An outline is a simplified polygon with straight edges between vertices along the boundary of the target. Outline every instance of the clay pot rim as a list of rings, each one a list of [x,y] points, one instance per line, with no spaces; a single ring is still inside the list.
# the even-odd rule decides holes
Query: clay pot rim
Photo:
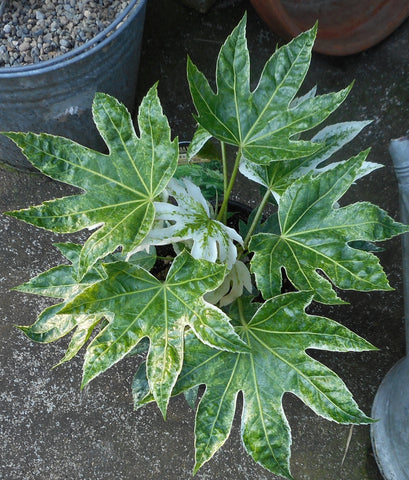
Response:
[[[372,15],[361,21],[357,21],[346,24],[342,28],[332,29],[330,25],[320,24],[315,45],[314,50],[323,54],[340,56],[358,53],[375,45],[387,37],[400,25],[404,22],[409,15],[409,2],[405,0],[384,0],[375,10]],[[272,30],[287,40],[298,35],[313,25],[291,16],[286,9],[285,3],[280,0],[251,0],[252,5],[260,16]]]

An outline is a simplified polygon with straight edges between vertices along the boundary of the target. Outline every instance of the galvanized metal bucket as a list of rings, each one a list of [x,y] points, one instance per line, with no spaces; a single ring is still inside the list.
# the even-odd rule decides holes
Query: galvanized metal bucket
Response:
[[[0,68],[0,131],[31,131],[37,133],[44,132],[67,137],[84,145],[96,149],[104,149],[104,144],[93,123],[91,108],[95,92],[99,91],[113,95],[126,105],[132,111],[134,107],[136,86],[146,6],[147,0],[131,0],[128,6],[114,21],[109,27],[85,44],[53,59],[31,65]],[[21,168],[30,168],[30,164],[10,140],[1,135],[0,140],[0,161]]]
[[[371,436],[373,448],[377,463],[385,480],[409,480],[409,331],[409,234],[405,234],[402,238],[404,290],[404,303],[406,338],[406,357],[397,363],[387,374],[383,380],[377,392],[372,409],[372,417],[380,420],[371,426]],[[409,137],[391,140],[390,150],[399,184],[401,212],[401,219],[403,223],[409,223]]]

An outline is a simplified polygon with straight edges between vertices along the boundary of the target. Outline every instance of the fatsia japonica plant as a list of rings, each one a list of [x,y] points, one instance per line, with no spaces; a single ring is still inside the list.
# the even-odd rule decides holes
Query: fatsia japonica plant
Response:
[[[196,472],[228,439],[239,393],[243,395],[242,438],[247,452],[265,468],[290,480],[291,432],[281,404],[284,393],[291,392],[324,418],[345,424],[364,424],[373,421],[360,410],[344,383],[335,373],[306,353],[307,348],[340,352],[373,350],[374,346],[334,320],[305,313],[312,301],[328,305],[343,304],[342,290],[372,291],[392,289],[374,251],[373,242],[382,241],[409,230],[375,205],[365,202],[342,206],[342,198],[351,185],[380,166],[367,161],[368,150],[344,161],[334,160],[330,157],[360,132],[369,122],[355,121],[317,128],[347,97],[350,87],[335,93],[318,95],[315,89],[300,96],[299,91],[309,67],[316,26],[275,51],[266,64],[255,90],[250,90],[250,63],[245,34],[245,16],[223,45],[216,63],[216,92],[189,58],[187,66],[188,81],[196,111],[197,130],[187,150],[187,161],[180,160],[178,140],[173,140],[154,85],[141,102],[137,118],[138,134],[125,107],[109,95],[97,93],[93,105],[94,121],[110,152],[99,153],[67,139],[46,134],[6,133],[41,172],[56,180],[78,187],[82,192],[9,214],[34,226],[65,234],[91,228],[93,232],[83,244],[56,243],[65,261],[20,286],[16,290],[60,299],[41,313],[33,325],[19,327],[31,340],[46,343],[71,335],[63,363],[85,348],[82,387],[126,356],[145,351],[147,357],[137,365],[132,390],[136,408],[154,400],[165,418],[170,396],[183,393],[197,409],[195,432]],[[229,202],[241,174],[261,188],[260,202],[245,220],[236,221]],[[236,152],[233,168],[227,168],[226,146]],[[220,152],[220,160],[215,160],[215,150]]]

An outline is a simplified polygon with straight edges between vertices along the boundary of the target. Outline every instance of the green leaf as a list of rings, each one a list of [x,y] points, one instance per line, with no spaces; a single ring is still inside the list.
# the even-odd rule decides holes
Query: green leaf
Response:
[[[132,389],[132,392],[134,404],[134,409],[137,410],[144,404],[140,402],[150,394],[149,385],[146,374],[146,363],[142,362],[139,366],[134,376],[131,389]]]
[[[244,158],[241,160],[240,170],[243,175],[271,190],[276,196],[281,196],[288,187],[297,179],[310,172],[317,174],[323,171],[322,164],[347,143],[356,137],[359,133],[369,122],[346,122],[329,126],[324,128],[310,140],[313,142],[321,144],[322,148],[317,152],[302,158],[278,162],[272,162],[267,165],[258,165]],[[358,176],[362,176],[369,173],[375,169],[380,167],[380,165],[368,162],[365,162]],[[332,163],[325,167],[325,169],[335,168],[336,164]]]
[[[199,390],[199,386],[196,386],[184,392],[185,399],[189,406],[194,410],[195,410],[198,397]]]
[[[252,353],[246,354],[217,351],[202,344],[192,335],[187,334],[184,365],[174,391],[175,395],[203,383],[207,387],[199,405],[196,418],[196,471],[219,449],[228,438],[234,417],[237,395],[242,391],[244,399],[241,433],[245,448],[255,461],[274,473],[290,479],[289,460],[290,456],[291,432],[282,407],[282,397],[287,391],[295,394],[318,414],[325,418],[341,423],[371,423],[371,419],[361,412],[342,380],[332,371],[306,354],[305,350],[311,348],[342,352],[372,350],[372,345],[341,325],[326,318],[307,315],[303,310],[312,297],[306,292],[295,292],[273,298],[266,302],[261,307],[247,302],[231,313],[241,325],[237,329],[250,346]]]
[[[40,313],[35,323],[30,326],[16,326],[31,340],[40,343],[50,343],[55,341],[70,333],[77,325],[88,319],[86,315],[80,317],[71,315],[59,315],[60,312],[64,305],[64,303],[60,303],[46,308]]]
[[[200,153],[209,143],[209,141],[213,136],[206,130],[203,127],[199,126],[195,132],[191,142],[188,147],[187,154],[187,158],[189,162],[196,157],[200,155]],[[219,158],[217,158],[213,153],[212,158],[214,160],[222,160]]]
[[[103,315],[87,314],[78,315],[60,314],[66,303],[88,287],[104,278],[104,272],[99,265],[95,265],[85,276],[81,282],[77,282],[78,259],[82,246],[71,243],[61,243],[56,245],[63,255],[72,262],[72,265],[60,265],[40,274],[24,284],[14,289],[22,292],[57,298],[63,298],[64,302],[48,307],[40,314],[36,322],[30,326],[18,326],[31,340],[42,343],[48,343],[53,342],[74,331],[70,344],[64,357],[59,363],[60,364],[73,358],[80,349],[88,340],[92,332],[101,319]]]
[[[72,265],[60,265],[40,274],[29,281],[15,288],[21,292],[40,295],[55,298],[63,298],[64,302],[48,307],[41,312],[36,322],[30,326],[18,326],[31,340],[42,343],[51,343],[72,332],[73,334],[64,357],[57,365],[72,359],[87,342],[96,326],[100,323],[103,315],[85,314],[76,315],[70,314],[60,314],[66,304],[87,288],[105,278],[105,270],[99,262],[86,274],[80,282],[77,281],[77,272],[79,264],[79,257],[82,246],[72,243],[57,243],[56,246]],[[152,261],[153,256],[145,252],[137,252],[129,261],[133,264],[144,268],[153,266]],[[119,260],[123,255],[119,252],[105,257],[104,262],[111,262]]]
[[[366,202],[358,203],[340,208],[334,208],[335,204],[355,180],[364,163],[367,151],[316,176],[309,174],[294,182],[283,194],[278,210],[278,218],[280,229],[278,234],[262,233],[255,235],[250,242],[250,250],[255,253],[250,264],[258,286],[265,299],[280,293],[282,281],[281,269],[284,268],[288,278],[297,289],[313,292],[315,301],[331,304],[343,303],[334,291],[330,282],[341,289],[365,291],[380,290],[391,290],[389,283],[377,257],[368,252],[354,248],[351,242],[360,241],[371,242],[385,240],[408,231],[408,227],[394,221],[381,208]]]
[[[138,367],[133,380],[131,389],[134,403],[134,409],[136,410],[140,408],[147,403],[153,401],[153,397],[150,393],[148,380],[146,374],[146,362],[142,362]],[[199,392],[199,386],[195,386],[190,389],[183,392],[185,399],[191,409],[195,410]]]
[[[277,215],[277,211],[265,219],[261,218],[255,227],[254,234],[259,233],[278,233],[280,232]],[[257,210],[255,208],[250,214],[246,222],[239,220],[239,231],[242,237],[245,238],[249,231],[250,227],[254,220]]]
[[[75,320],[76,328],[72,336],[66,352],[64,356],[56,366],[58,366],[72,359],[79,351],[88,341],[96,326],[99,324],[102,317],[99,315],[79,315],[75,316]],[[58,315],[60,317],[71,316],[69,315]]]
[[[111,263],[119,261],[125,261],[143,268],[149,272],[154,266],[157,260],[157,254],[155,246],[150,246],[143,249],[131,252],[129,254],[125,254],[121,251],[117,251],[112,254],[107,255],[104,259],[101,260],[101,263]],[[101,267],[105,276],[105,271],[101,265]]]
[[[177,169],[174,175],[176,179],[188,178],[201,189],[203,195],[207,200],[212,201],[223,195],[224,182],[223,178],[221,157],[220,153],[209,139],[213,136],[202,128],[198,127],[191,142],[181,142],[179,145],[180,150],[183,149],[183,154],[179,156],[179,160]]]
[[[54,245],[60,250],[60,252],[73,264],[69,265],[60,265],[52,268],[47,271],[40,274],[29,281],[15,288],[15,290],[22,292],[45,296],[55,298],[72,298],[80,291],[103,278],[103,271],[97,266],[92,270],[79,283],[76,279],[77,270],[79,266],[79,257],[82,246],[74,243],[58,243]]]
[[[212,201],[216,198],[221,198],[223,194],[223,176],[221,170],[221,164],[217,161],[208,161],[210,162],[196,163],[190,163],[179,165],[173,178],[180,179],[187,178],[200,188],[203,195],[207,200]]]
[[[306,96],[301,102],[292,102],[306,75],[311,59],[311,52],[316,34],[316,27],[302,34],[286,45],[277,50],[267,62],[262,73],[258,84],[254,91],[250,91],[250,62],[245,35],[246,17],[244,17],[223,45],[218,56],[216,72],[216,81],[217,93],[213,91],[205,77],[189,59],[187,68],[189,85],[194,103],[198,113],[197,120],[201,126],[219,140],[240,147],[242,155],[249,161],[259,164],[267,164],[273,161],[301,158],[319,151],[321,147],[320,143],[296,139],[298,135],[318,125],[342,103],[349,92],[349,88],[339,92],[318,96]]]
[[[224,277],[225,267],[207,261],[195,259],[185,251],[175,259],[164,282],[158,280],[145,270],[125,262],[118,262],[105,265],[107,278],[87,289],[64,308],[63,313],[76,314],[112,314],[114,319],[93,341],[87,349],[84,365],[83,386],[124,357],[145,337],[149,337],[150,345],[147,360],[147,373],[150,389],[164,416],[172,389],[182,366],[185,327],[190,326],[201,341],[220,349],[246,350],[246,346],[234,332],[227,316],[220,310],[203,300],[203,294],[217,287]]]
[[[171,143],[169,125],[164,115],[154,85],[142,101],[138,117],[140,137],[136,136],[130,115],[122,104],[107,94],[97,93],[94,100],[93,109],[94,120],[109,149],[109,155],[93,151],[67,139],[44,134],[36,135],[32,133],[6,133],[18,145],[33,165],[52,178],[82,188],[86,193],[46,202],[42,205],[10,213],[17,218],[49,230],[66,233],[78,231],[85,228],[98,228],[85,243],[81,253],[78,273],[81,278],[96,261],[121,246],[125,253],[132,251],[144,238],[152,226],[155,212],[153,202],[164,189],[176,169],[178,156],[178,145],[176,140]]]

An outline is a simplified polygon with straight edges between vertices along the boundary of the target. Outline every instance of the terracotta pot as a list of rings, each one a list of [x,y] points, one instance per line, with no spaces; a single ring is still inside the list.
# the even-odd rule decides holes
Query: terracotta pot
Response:
[[[318,20],[319,28],[316,43],[314,49],[319,52],[330,55],[348,55],[362,51],[374,45],[384,39],[398,27],[409,15],[409,0],[403,0],[250,0],[254,7],[260,16],[269,26],[275,32],[286,39],[296,36],[311,27]]]

